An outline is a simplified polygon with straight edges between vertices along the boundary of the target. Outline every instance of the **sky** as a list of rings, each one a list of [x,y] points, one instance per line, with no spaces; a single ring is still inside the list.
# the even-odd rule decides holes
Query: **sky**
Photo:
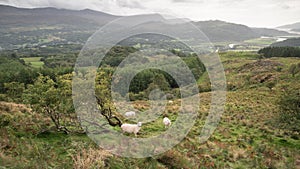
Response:
[[[79,10],[88,8],[116,15],[131,15],[151,13],[157,13],[169,15],[180,18],[185,18],[196,21],[211,20],[220,20],[247,25],[253,27],[267,27],[271,28],[291,23],[300,22],[300,0],[0,0],[0,4],[6,5],[10,5],[18,7],[32,8],[39,7],[52,7],[70,9]]]

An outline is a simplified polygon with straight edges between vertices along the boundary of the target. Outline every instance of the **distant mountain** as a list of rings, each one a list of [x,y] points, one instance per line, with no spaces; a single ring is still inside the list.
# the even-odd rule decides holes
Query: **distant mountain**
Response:
[[[288,36],[295,35],[287,32],[274,29],[262,28],[252,28],[253,31],[261,36],[273,37],[280,36]]]
[[[300,22],[297,22],[297,23],[285,25],[278,27],[280,29],[286,29],[295,30],[299,30],[300,28]]]
[[[213,21],[205,21],[195,22],[194,24],[200,28],[208,37],[212,42],[219,42],[238,41],[243,41],[249,39],[251,39],[261,37],[250,28],[244,25],[229,23],[217,20]]]
[[[280,42],[273,43],[271,46],[280,47],[287,47],[285,46],[292,47],[300,47],[300,38],[291,38],[293,39],[288,39],[284,41]]]
[[[290,31],[299,32],[300,32],[300,28],[296,28],[298,29],[293,29]]]
[[[56,45],[65,44],[78,44],[83,45],[92,34],[102,26],[120,17],[101,12],[88,9],[84,10],[73,10],[50,8],[44,8],[28,9],[12,7],[10,6],[0,5],[0,49],[14,49],[27,47],[30,48],[35,47]],[[161,30],[178,31],[184,34],[188,37],[193,37],[186,28],[186,24],[192,23],[202,30],[205,35],[209,38],[211,42],[238,42],[263,36],[274,36],[289,35],[288,33],[271,29],[251,28],[244,25],[237,24],[220,21],[210,21],[192,22],[188,20],[184,22],[175,19],[167,20],[157,14],[152,14],[150,15],[142,15],[132,16],[131,20],[135,22],[138,19],[141,23],[139,27],[147,30],[156,29]],[[121,29],[129,23],[121,23],[123,24],[116,27],[117,29]],[[150,17],[153,22],[142,23],[143,20],[149,20]],[[173,24],[165,24],[170,21]]]
[[[18,27],[39,26],[44,26],[59,25],[70,26],[80,28],[90,29],[93,28],[94,30],[96,26],[101,26],[118,17],[119,16],[115,16],[101,12],[90,10],[89,9],[77,11],[73,10],[60,9],[52,8],[43,8],[29,9],[19,8],[8,6],[0,5],[0,23],[2,28],[12,28],[12,26]]]
[[[209,20],[211,21],[206,21],[194,22],[195,25],[200,28],[201,31],[203,31],[209,39],[213,42],[233,42],[237,41],[238,42],[251,39],[258,38],[262,36],[276,37],[277,36],[292,36],[295,34],[291,34],[284,31],[280,31],[275,29],[259,28],[251,28],[247,26],[239,24],[231,23],[226,22],[218,20]]]
[[[53,8],[45,8],[27,9],[8,6],[0,5],[0,49],[15,49],[23,47],[33,47],[49,45],[72,44],[82,44],[97,30],[102,26],[119,17],[101,12],[91,10],[87,9],[78,11],[74,10],[59,9]]]

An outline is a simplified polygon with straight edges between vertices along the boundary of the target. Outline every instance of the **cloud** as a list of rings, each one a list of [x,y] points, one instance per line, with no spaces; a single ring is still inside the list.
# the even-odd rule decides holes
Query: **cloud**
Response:
[[[188,18],[194,20],[204,20],[217,19],[254,26],[265,26],[269,27],[278,26],[278,25],[300,21],[300,0],[222,0],[153,0],[149,1],[139,0],[62,0],[0,0],[0,4],[6,4],[21,7],[52,7],[72,9],[83,9],[88,8],[117,15],[130,15],[150,13],[156,13],[167,14],[183,18]]]

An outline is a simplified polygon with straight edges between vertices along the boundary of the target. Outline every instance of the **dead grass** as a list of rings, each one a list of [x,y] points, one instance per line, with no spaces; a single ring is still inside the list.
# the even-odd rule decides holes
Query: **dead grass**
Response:
[[[25,105],[21,104],[12,103],[6,102],[0,102],[0,113],[4,111],[7,112],[19,112],[26,113],[24,112],[30,113],[33,111]]]
[[[106,151],[100,149],[88,148],[89,149],[84,149],[72,156],[72,159],[74,163],[73,168],[78,169],[104,169],[105,167],[105,160],[110,157],[112,157],[112,155]]]
[[[32,111],[32,110],[25,105],[5,102],[0,102],[0,115],[1,119],[0,120],[0,124],[2,127],[9,126],[13,128],[17,131],[20,132],[35,134],[39,132],[39,130],[41,127],[41,122],[44,122],[43,125],[50,125],[50,121],[48,121],[41,115]]]

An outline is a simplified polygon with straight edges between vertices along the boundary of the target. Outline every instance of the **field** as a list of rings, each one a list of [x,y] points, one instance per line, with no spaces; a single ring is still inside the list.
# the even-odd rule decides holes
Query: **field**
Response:
[[[45,63],[40,60],[42,58],[40,57],[30,57],[28,58],[20,58],[24,60],[26,64],[28,64],[34,68],[39,68],[43,67],[44,64]]]
[[[284,94],[287,89],[300,89],[300,75],[292,76],[288,71],[291,64],[300,63],[300,58],[279,58],[261,59],[256,53],[244,52],[227,52],[220,55],[225,70],[227,81],[227,98],[225,106],[225,111],[215,132],[205,143],[199,144],[199,136],[209,110],[211,96],[211,92],[203,92],[199,94],[201,101],[198,117],[195,124],[185,139],[172,149],[160,155],[143,159],[135,159],[119,157],[97,147],[94,142],[84,134],[67,134],[45,130],[41,130],[53,125],[50,119],[38,113],[32,111],[25,105],[12,103],[0,102],[0,123],[1,127],[0,138],[0,166],[11,168],[137,168],[159,168],[163,169],[172,168],[237,168],[289,168],[300,169],[300,138],[299,133],[279,126],[278,99]],[[161,122],[162,115],[155,122],[144,124],[137,138],[148,137],[160,134],[166,130]],[[174,103],[168,104],[164,114],[168,114],[170,119],[175,123],[181,101],[174,99]],[[205,75],[198,81],[200,89],[209,88],[209,77]],[[134,101],[135,107],[141,110],[145,110],[150,107],[148,101]],[[39,63],[39,58],[27,58],[25,63]],[[121,130],[116,126],[116,130]]]
[[[276,42],[276,39],[274,38],[259,38],[255,39],[247,40],[245,42],[250,44],[263,45],[271,45],[271,44]]]

